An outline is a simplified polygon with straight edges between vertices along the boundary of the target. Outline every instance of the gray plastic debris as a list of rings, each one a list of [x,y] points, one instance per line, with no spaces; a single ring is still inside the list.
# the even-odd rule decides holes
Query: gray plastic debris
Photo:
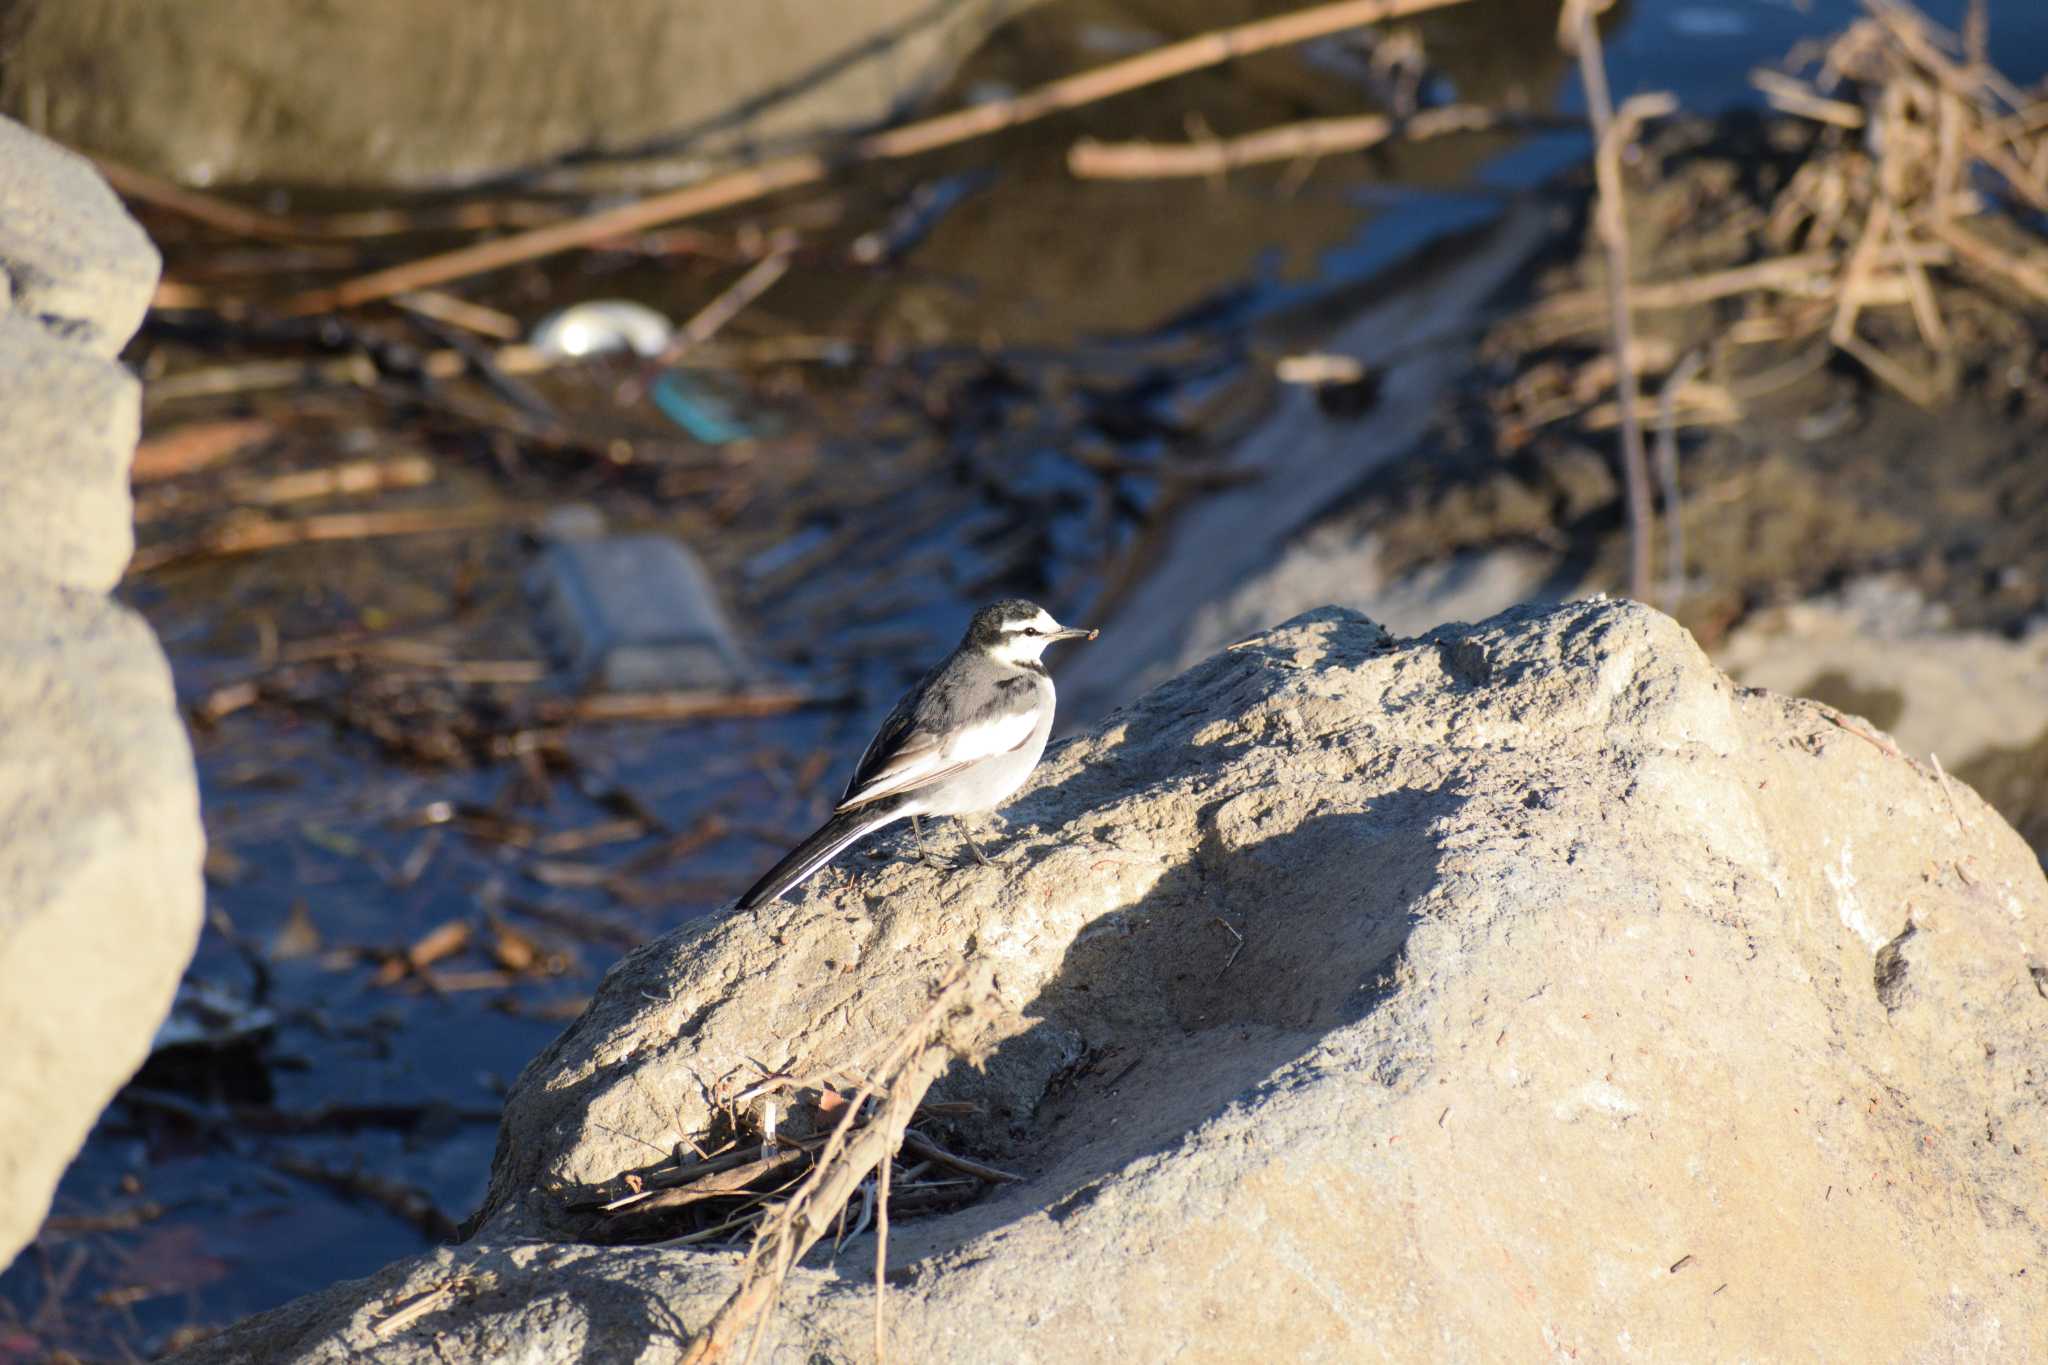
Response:
[[[545,354],[572,358],[628,349],[645,358],[660,355],[668,346],[675,332],[669,319],[651,308],[627,300],[597,300],[574,305],[544,318],[533,331],[529,344]]]
[[[577,686],[587,690],[649,691],[738,688],[752,673],[703,568],[687,549],[670,537],[657,534],[603,535],[584,515],[569,515],[543,528],[545,543],[524,582],[538,632]]]

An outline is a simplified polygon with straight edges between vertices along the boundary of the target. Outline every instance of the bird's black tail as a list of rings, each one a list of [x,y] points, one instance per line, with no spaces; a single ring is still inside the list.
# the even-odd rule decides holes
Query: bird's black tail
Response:
[[[772,868],[737,901],[737,909],[747,910],[772,901],[801,884],[852,843],[899,817],[899,801],[884,801],[835,815]]]

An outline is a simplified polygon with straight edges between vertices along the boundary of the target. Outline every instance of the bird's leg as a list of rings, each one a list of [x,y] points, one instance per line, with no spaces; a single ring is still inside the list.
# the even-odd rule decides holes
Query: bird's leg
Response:
[[[995,860],[990,857],[981,846],[968,824],[969,819],[993,820],[992,814],[976,817],[958,817],[962,837],[975,862],[984,867],[992,867],[997,865]]]
[[[996,865],[984,851],[972,834],[963,828],[963,836],[976,862],[984,867],[992,867]]]
[[[911,820],[917,860],[929,867],[940,868],[944,866],[943,860],[931,852],[926,845],[920,816],[912,815]]]

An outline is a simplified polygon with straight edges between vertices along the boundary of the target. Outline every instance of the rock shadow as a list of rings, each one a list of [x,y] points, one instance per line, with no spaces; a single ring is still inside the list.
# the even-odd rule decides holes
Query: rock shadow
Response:
[[[577,1245],[548,1249],[537,1256],[522,1256],[519,1249],[494,1245],[451,1265],[441,1288],[400,1301],[386,1319],[401,1325],[378,1333],[384,1349],[413,1358],[409,1351],[429,1352],[436,1358],[502,1359],[503,1340],[492,1340],[494,1323],[513,1318],[537,1299],[553,1300],[539,1330],[522,1342],[524,1358],[592,1365],[608,1361],[678,1358],[702,1325],[706,1313],[699,1303],[687,1303],[689,1267],[664,1260],[658,1251],[633,1247],[610,1248],[600,1255]],[[339,1346],[341,1321],[321,1324],[331,1336],[323,1345]],[[317,1339],[310,1332],[301,1344]]]
[[[1148,1155],[1170,1150],[1233,1102],[1274,1083],[1332,1032],[1365,1018],[1388,993],[1413,926],[1416,904],[1436,882],[1439,851],[1431,830],[1462,798],[1447,787],[1401,789],[1376,798],[1366,810],[1319,815],[1263,839],[1226,844],[1210,813],[1200,845],[1133,904],[1099,917],[1070,947],[1060,968],[1025,1011],[1032,1027],[999,1047],[979,1071],[959,1062],[934,1086],[933,1097],[973,1098],[992,1108],[986,1122],[967,1125],[956,1137],[1025,1180],[953,1214],[901,1224],[892,1234],[892,1262],[903,1264],[942,1252],[1008,1222],[1049,1209],[1056,1219],[1087,1201],[1105,1178]],[[861,1253],[847,1252],[841,1263],[863,1265]]]

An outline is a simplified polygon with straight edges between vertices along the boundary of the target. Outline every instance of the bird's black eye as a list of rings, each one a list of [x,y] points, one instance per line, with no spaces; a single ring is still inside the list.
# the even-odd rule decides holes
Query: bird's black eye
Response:
[[[1043,633],[1035,627],[1028,626],[1023,628],[1022,633],[1031,636],[1038,636]]]

